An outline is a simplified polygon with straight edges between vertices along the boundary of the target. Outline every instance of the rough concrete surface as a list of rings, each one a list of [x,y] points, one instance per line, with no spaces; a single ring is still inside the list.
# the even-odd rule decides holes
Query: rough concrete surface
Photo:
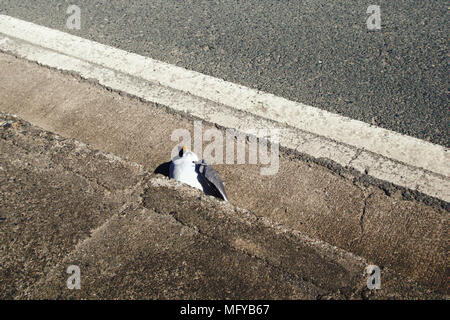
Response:
[[[373,185],[360,183],[350,174],[337,173],[325,167],[282,152],[279,159],[279,172],[272,176],[260,176],[261,165],[218,165],[217,168],[225,182],[228,195],[233,204],[251,211],[258,216],[266,217],[303,233],[364,257],[373,264],[391,268],[413,279],[430,288],[444,292],[448,292],[448,210],[440,206],[427,204],[407,197],[408,193],[388,192]],[[0,110],[16,113],[25,119],[46,129],[91,145],[104,152],[109,152],[142,165],[149,172],[170,159],[170,152],[177,142],[170,141],[170,135],[176,129],[184,128],[193,133],[193,119],[168,112],[165,108],[141,101],[119,93],[111,92],[93,83],[0,53],[0,63],[2,74],[0,81]],[[204,123],[204,130],[213,126]]]
[[[366,289],[366,261],[362,258],[275,222],[266,217],[259,217],[251,212],[203,194],[199,191],[145,171],[142,166],[96,150],[85,144],[40,129],[11,115],[0,114],[0,169],[1,213],[0,282],[2,299],[183,299],[244,299],[372,299],[388,298],[405,299],[441,298],[437,294],[387,268],[383,268],[383,288],[372,292]],[[67,277],[66,268],[71,265],[78,265],[81,271],[81,290],[69,290],[66,286]]]
[[[121,212],[133,196],[133,191],[140,181],[141,168],[133,163],[126,163],[113,157],[99,153],[78,142],[68,142],[56,135],[35,128],[26,123],[2,116],[1,126],[0,159],[0,244],[0,282],[2,298],[11,298],[26,294],[27,290],[50,271],[64,255],[80,241],[89,236],[92,229],[108,220],[114,212]]]

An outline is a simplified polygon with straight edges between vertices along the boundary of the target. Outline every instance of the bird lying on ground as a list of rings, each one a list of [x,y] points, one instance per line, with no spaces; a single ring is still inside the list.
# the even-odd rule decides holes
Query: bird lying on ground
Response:
[[[187,147],[183,146],[180,150],[179,155],[173,158],[169,170],[169,177],[178,181],[184,183],[201,190],[208,195],[212,195],[225,201],[229,201],[228,200],[223,183],[217,171],[203,159],[200,161],[195,153],[188,151]]]

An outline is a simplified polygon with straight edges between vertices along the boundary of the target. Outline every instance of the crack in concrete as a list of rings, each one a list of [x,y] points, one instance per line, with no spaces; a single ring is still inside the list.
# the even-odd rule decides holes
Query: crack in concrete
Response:
[[[62,266],[64,266],[70,257],[76,252],[86,243],[92,240],[93,236],[101,230],[105,228],[111,222],[113,218],[118,216],[118,214],[114,214],[101,224],[96,227],[96,228],[89,230],[89,235],[86,237],[78,240],[78,241],[70,252],[64,254],[62,259],[54,265],[55,266],[50,268],[46,275],[30,286],[24,289],[24,292],[19,294],[14,297],[14,299],[23,299],[34,293],[36,289],[40,287],[46,283],[51,280],[57,270]]]
[[[360,235],[359,236],[349,241],[348,246],[353,249],[352,250],[353,252],[355,243],[356,241],[359,245],[360,244],[363,238],[364,234],[364,219],[366,215],[367,207],[367,202],[375,193],[375,191],[371,191],[371,192],[367,194],[367,190],[363,189],[360,185],[356,184],[353,184],[358,187],[364,195],[363,203],[360,216],[359,215],[359,219]]]
[[[360,227],[360,236],[358,240],[358,243],[361,243],[362,240],[364,235],[364,219],[366,215],[367,207],[367,201],[373,196],[374,192],[371,192],[371,193],[366,196],[365,196],[362,210],[359,221]]]
[[[221,240],[209,234],[204,232],[195,225],[191,225],[186,223],[178,217],[176,212],[170,213],[164,213],[153,207],[151,210],[159,214],[172,217],[174,220],[183,226],[189,228],[197,233],[205,239],[212,241],[217,244],[238,253],[244,254],[250,258],[256,259],[272,270],[282,275],[293,285],[297,287],[300,285],[302,289],[307,289],[309,294],[314,295],[311,291],[315,289],[318,291],[326,291],[322,294],[316,295],[316,298],[320,296],[325,296],[332,295],[336,292],[334,291],[327,292],[327,291],[321,287],[319,287],[310,279],[293,274],[283,269],[279,266],[273,264],[269,261],[261,256],[255,255],[243,249],[237,248],[229,243]],[[313,286],[313,288],[309,287]]]
[[[76,171],[69,167],[61,163],[56,162],[55,165],[60,165],[62,169],[71,173],[86,180],[91,183],[93,183],[106,190],[112,193],[115,191],[121,191],[126,189],[114,190],[110,189],[108,186],[100,182],[98,179],[89,177],[81,173]],[[5,141],[10,143],[16,147],[17,147],[29,153],[32,153],[33,151],[24,147],[13,140],[5,140]],[[53,160],[53,156],[51,154],[47,156],[52,160]]]
[[[54,273],[62,266],[84,245],[93,239],[95,235],[105,228],[110,224],[112,220],[122,215],[128,208],[127,204],[136,202],[136,200],[132,200],[130,201],[126,201],[122,207],[118,211],[118,212],[112,215],[99,225],[89,230],[89,235],[83,238],[79,239],[72,249],[68,253],[64,254],[63,258],[52,268],[48,271],[47,275],[29,287],[25,289],[23,293],[15,296],[15,299],[22,299],[22,297],[26,297],[34,292],[36,287],[37,289],[42,285],[51,280]],[[137,202],[138,208],[137,206],[136,210],[142,209],[146,209],[143,205],[143,197],[140,196],[145,193],[142,191]],[[132,188],[132,192],[136,192],[139,187],[141,187],[143,191],[142,182],[146,182],[145,175],[142,181],[140,182]],[[120,192],[124,190],[115,190]]]
[[[347,165],[347,167],[351,167],[352,162],[358,158],[362,153],[365,150],[361,149],[357,149],[354,156],[352,158]]]

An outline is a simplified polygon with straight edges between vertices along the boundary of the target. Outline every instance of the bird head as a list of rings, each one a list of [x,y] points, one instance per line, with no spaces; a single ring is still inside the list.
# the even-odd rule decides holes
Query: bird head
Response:
[[[182,158],[186,160],[194,162],[198,162],[199,160],[196,154],[191,151],[189,151],[188,147],[184,145],[180,150],[179,155]]]

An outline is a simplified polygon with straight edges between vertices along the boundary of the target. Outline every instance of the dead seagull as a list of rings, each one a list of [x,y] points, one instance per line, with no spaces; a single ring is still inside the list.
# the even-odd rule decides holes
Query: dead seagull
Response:
[[[199,189],[208,195],[212,195],[221,199],[228,201],[224,186],[219,174],[216,170],[203,159],[200,161],[195,153],[188,151],[187,147],[183,146],[180,150],[179,155],[173,158],[170,164],[169,177],[178,181]]]

